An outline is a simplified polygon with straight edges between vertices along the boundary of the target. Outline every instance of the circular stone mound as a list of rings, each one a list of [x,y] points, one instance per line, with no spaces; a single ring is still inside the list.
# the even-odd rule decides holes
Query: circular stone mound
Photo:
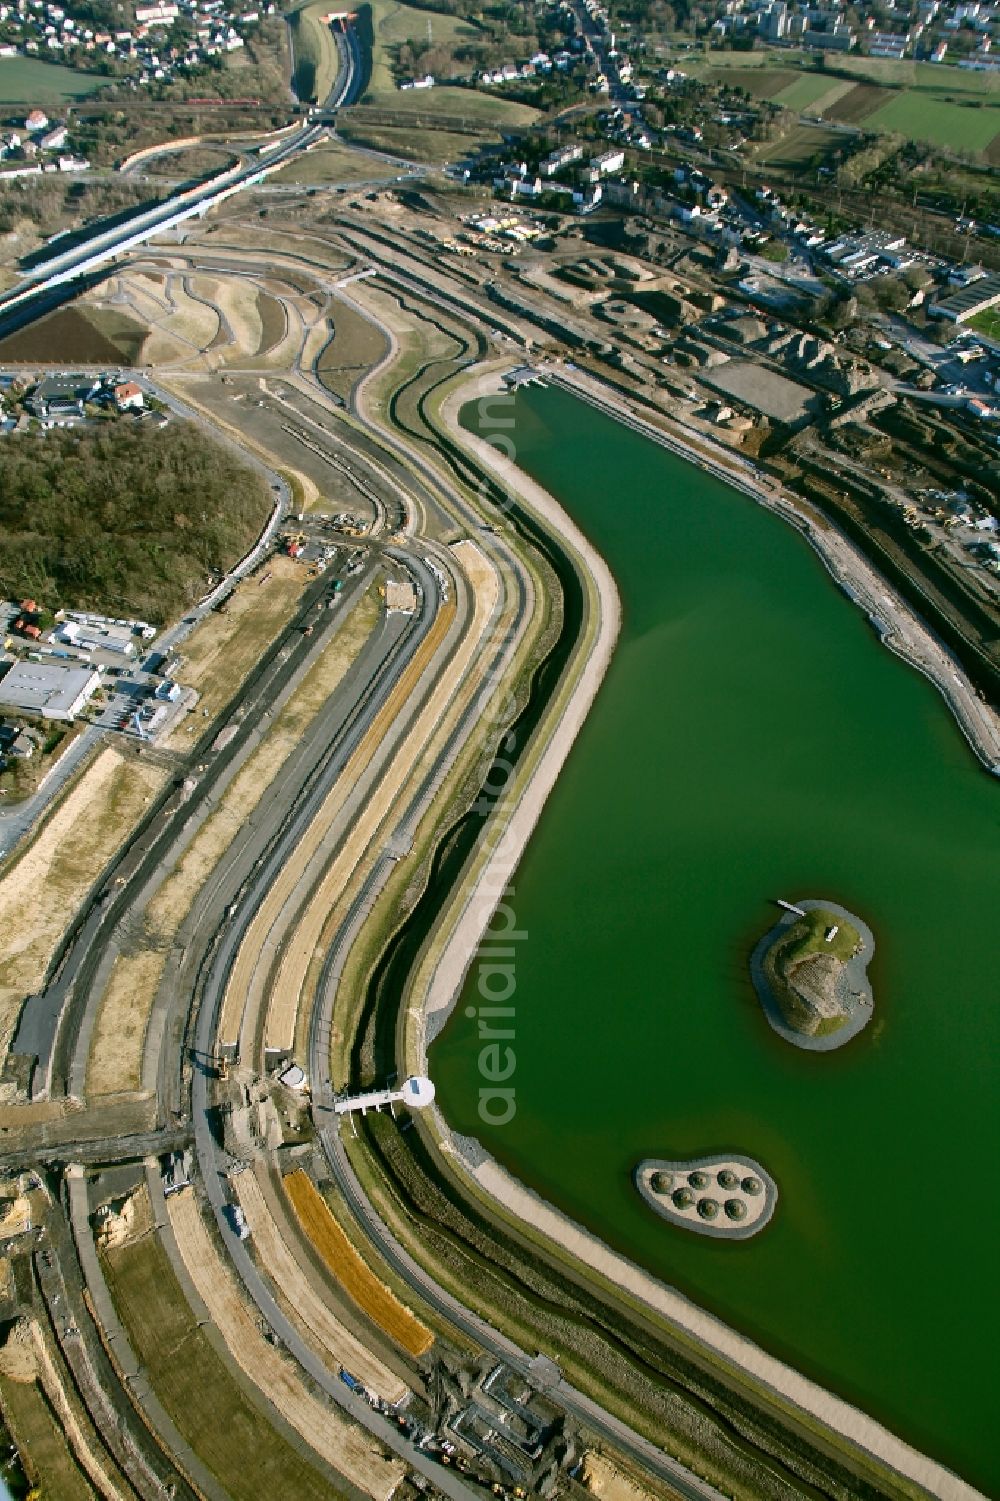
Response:
[[[741,1186],[745,1194],[756,1196],[762,1192],[762,1185],[758,1179],[751,1175],[743,1179]]]
[[[688,1174],[688,1181],[692,1188],[699,1190],[706,1188],[709,1183],[709,1179],[708,1174],[701,1170],[695,1170]]]
[[[730,1169],[722,1169],[717,1175],[717,1181],[720,1187],[730,1191],[737,1187],[738,1181],[737,1175]]]
[[[673,1174],[666,1171],[660,1170],[653,1173],[650,1180],[650,1185],[654,1192],[661,1193],[666,1193],[670,1191],[673,1185],[674,1179]]]
[[[701,1218],[707,1221],[711,1221],[717,1218],[719,1211],[719,1205],[717,1201],[711,1198],[706,1197],[698,1200],[698,1213]]]
[[[672,1201],[675,1207],[682,1210],[690,1208],[694,1202],[694,1195],[689,1187],[681,1187],[674,1191],[672,1195]]]
[[[740,1222],[746,1219],[747,1213],[747,1208],[742,1200],[731,1198],[726,1201],[724,1207],[727,1218],[734,1222]]]

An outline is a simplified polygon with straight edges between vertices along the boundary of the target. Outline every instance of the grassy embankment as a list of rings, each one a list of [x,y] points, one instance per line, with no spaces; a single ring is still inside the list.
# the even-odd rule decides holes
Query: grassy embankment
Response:
[[[289,13],[288,20],[292,44],[293,63],[292,88],[301,102],[323,103],[333,89],[339,70],[339,54],[330,24],[322,19],[330,12],[330,7],[321,0],[321,3],[306,3]]]
[[[38,1379],[23,1380],[0,1374],[0,1402],[7,1425],[27,1468],[30,1478],[38,1488],[37,1494],[43,1498],[56,1498],[60,1501],[94,1501],[96,1493],[76,1462],[59,1422]]]
[[[302,1229],[334,1279],[374,1323],[413,1357],[423,1356],[433,1344],[433,1334],[396,1297],[392,1291],[377,1278],[337,1223],[325,1201],[306,1173],[300,1168],[284,1178],[283,1185]]]
[[[347,139],[417,161],[439,163],[460,157],[485,140],[497,141],[500,129],[529,125],[539,112],[500,95],[442,83],[429,90],[398,90],[394,61],[401,46],[426,44],[429,33],[435,47],[456,47],[482,39],[483,33],[475,24],[451,15],[386,0],[374,0],[360,9],[359,31],[371,54],[371,75],[360,106],[347,112],[341,122],[341,134]]]

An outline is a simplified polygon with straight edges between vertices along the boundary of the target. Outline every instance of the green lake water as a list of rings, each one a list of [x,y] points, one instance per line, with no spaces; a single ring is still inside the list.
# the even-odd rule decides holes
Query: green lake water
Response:
[[[556,389],[520,393],[514,431],[518,462],[561,500],[608,561],[623,595],[624,628],[610,672],[516,875],[511,903],[527,936],[517,949],[515,1119],[492,1129],[478,1117],[478,1041],[461,1005],[432,1049],[430,1064],[445,1117],[561,1208],[701,1304],[987,1489],[1000,1474],[994,1428],[998,1211],[996,1074],[1000,789],[978,766],[936,690],[881,647],[865,617],[835,587],[804,540],[750,500]],[[788,1046],[767,1026],[748,981],[748,952],[775,918],[777,897],[826,896],[861,914],[875,931],[875,1021],[842,1052],[812,1055]],[[643,1156],[688,1157],[728,1149],[756,1156],[779,1182],[780,1199],[772,1225],[748,1243],[717,1243],[669,1226],[644,1207],[630,1179]],[[473,968],[464,1003],[476,1002]]]

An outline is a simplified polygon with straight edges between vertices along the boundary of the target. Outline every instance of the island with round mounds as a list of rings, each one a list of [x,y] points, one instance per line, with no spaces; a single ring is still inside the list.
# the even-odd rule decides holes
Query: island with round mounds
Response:
[[[777,1185],[768,1173],[752,1158],[731,1154],[680,1161],[647,1158],[635,1168],[634,1183],[647,1204],[670,1222],[701,1234],[720,1239],[747,1239],[762,1230],[772,1216],[778,1196]]]
[[[759,1000],[770,1025],[779,1035],[799,1048],[814,1051],[830,1051],[840,1047],[857,1035],[873,1017],[873,995],[866,971],[875,949],[872,931],[859,917],[833,902],[804,898],[794,904],[787,903],[779,921],[761,938],[751,957],[751,976]]]

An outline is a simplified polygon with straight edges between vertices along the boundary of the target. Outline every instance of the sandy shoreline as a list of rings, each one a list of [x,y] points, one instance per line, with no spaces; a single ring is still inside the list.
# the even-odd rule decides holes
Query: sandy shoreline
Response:
[[[525,502],[576,556],[589,576],[597,621],[587,660],[533,771],[499,815],[499,836],[478,868],[424,985],[415,988],[408,1017],[407,1062],[425,1071],[427,1044],[441,1029],[457,1000],[464,977],[483,935],[506,891],[548,796],[589,711],[611,659],[620,626],[620,600],[610,570],[560,504],[491,444],[459,428],[458,410],[476,395],[497,397],[501,365],[467,375],[442,404],[441,418],[454,436],[509,491]],[[506,1172],[476,1142],[455,1136],[434,1106],[434,1128],[442,1149],[457,1168],[508,1215],[513,1215],[629,1295],[776,1394],[943,1501],[972,1501],[982,1494],[934,1460],[923,1455],[866,1414],[809,1380],[608,1246]],[[833,558],[813,535],[809,537],[836,577],[862,575],[855,586],[885,596],[881,582],[845,541],[843,550],[830,546]],[[808,535],[815,530],[784,500],[747,474],[731,473],[720,464],[714,472],[775,509]],[[705,468],[712,468],[703,455],[677,444],[677,451]],[[965,723],[959,720],[982,760],[986,758]],[[1000,732],[994,723],[996,761],[1000,765]],[[598,403],[618,415],[605,394]],[[921,625],[931,647],[944,651]],[[664,442],[664,435],[650,427],[649,435]]]

